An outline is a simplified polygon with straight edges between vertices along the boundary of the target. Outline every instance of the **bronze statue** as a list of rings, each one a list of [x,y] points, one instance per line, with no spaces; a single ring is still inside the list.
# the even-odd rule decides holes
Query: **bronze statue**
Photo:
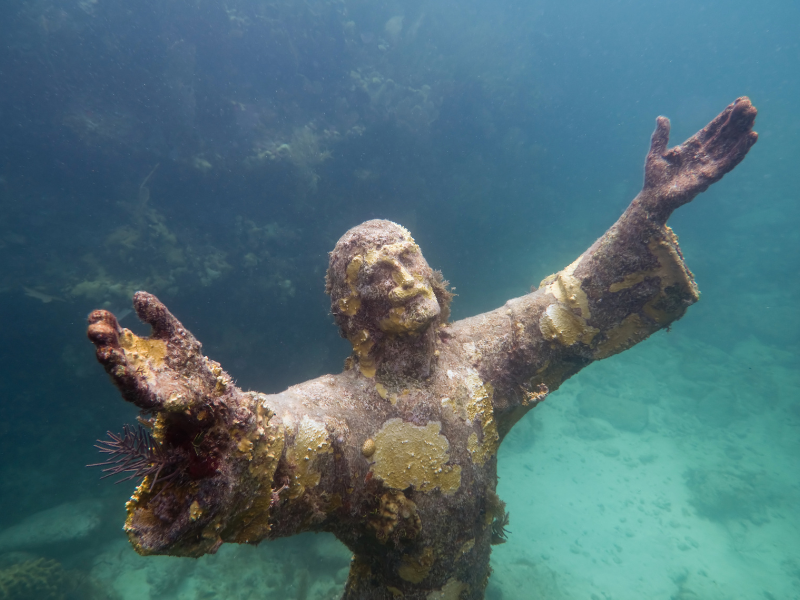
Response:
[[[127,506],[126,532],[138,553],[194,556],[215,552],[223,542],[254,543],[307,531],[330,531],[353,552],[345,599],[481,599],[488,581],[490,544],[504,541],[507,516],[496,492],[496,449],[514,424],[564,381],[595,360],[624,351],[680,318],[699,297],[692,273],[686,267],[674,233],[665,224],[671,213],[734,169],[758,138],[752,127],[757,109],[743,96],[684,144],[668,150],[669,120],[659,116],[646,161],[644,187],[617,222],[572,264],[545,279],[537,290],[488,313],[448,324],[450,294],[441,274],[431,269],[407,229],[389,221],[373,220],[347,231],[331,253],[326,285],[336,323],[354,348],[343,373],[323,376],[272,395],[240,390],[218,363],[202,355],[201,345],[153,295],[139,291],[134,297],[135,311],[153,330],[145,339],[121,328],[113,315],[101,309],[90,314],[88,336],[97,347],[97,356],[125,398],[143,410],[143,427],[105,443],[110,471],[144,477]]]

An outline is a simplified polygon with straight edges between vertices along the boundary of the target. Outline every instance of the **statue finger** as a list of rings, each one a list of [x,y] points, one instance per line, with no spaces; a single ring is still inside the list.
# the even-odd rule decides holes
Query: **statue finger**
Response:
[[[734,149],[734,157],[742,150],[747,151],[755,142],[758,136],[752,131],[757,113],[757,110],[747,97],[741,97],[727,107],[712,121],[695,136],[697,143],[705,148],[705,154],[718,159],[729,156]],[[740,146],[741,141],[750,141],[744,145]],[[731,168],[743,158],[743,153],[738,161],[731,166]],[[689,139],[687,145],[694,140]]]
[[[659,116],[657,120],[656,128],[651,137],[651,146],[648,159],[652,158],[661,157],[666,151],[669,140],[670,130],[670,122],[667,117]]]
[[[157,297],[152,294],[143,291],[139,291],[134,294],[133,303],[136,312],[140,319],[152,327],[152,337],[163,340],[167,340],[175,336],[178,331],[183,329],[182,325],[169,311],[163,303],[159,301]]]
[[[146,410],[151,410],[157,407],[160,403],[150,389],[145,372],[141,366],[136,364],[136,360],[131,360],[123,346],[121,339],[123,332],[115,316],[107,310],[95,310],[89,316],[88,320],[89,324],[87,334],[91,342],[95,345],[97,358],[123,395],[125,399]]]

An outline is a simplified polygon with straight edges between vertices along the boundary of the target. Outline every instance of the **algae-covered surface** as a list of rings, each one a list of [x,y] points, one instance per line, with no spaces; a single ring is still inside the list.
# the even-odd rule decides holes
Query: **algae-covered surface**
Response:
[[[119,0],[16,0],[0,5],[0,449],[0,598],[163,599],[340,598],[351,554],[330,535],[304,535],[253,546],[224,544],[215,555],[192,559],[136,555],[122,531],[126,502],[138,482],[100,481],[94,441],[135,421],[136,411],[122,401],[96,361],[85,335],[86,315],[96,307],[110,310],[139,337],[147,334],[130,311],[132,293],[141,288],[159,296],[242,388],[274,393],[311,378],[340,371],[350,347],[333,326],[323,285],[328,253],[348,227],[380,217],[406,226],[426,258],[454,286],[453,320],[496,308],[569,265],[611,225],[641,188],[643,160],[657,115],[671,118],[673,144],[696,132],[738,96],[748,95],[757,107],[760,141],[738,168],[669,219],[702,296],[672,328],[578,373],[519,422],[498,449],[499,494],[510,516],[505,543],[494,547],[487,599],[800,599],[800,315],[797,310],[800,232],[800,118],[797,113],[800,8],[788,0],[758,6],[735,1],[653,3],[428,1],[126,2]],[[425,493],[441,493],[453,483],[443,478]],[[384,460],[380,436],[369,454]]]

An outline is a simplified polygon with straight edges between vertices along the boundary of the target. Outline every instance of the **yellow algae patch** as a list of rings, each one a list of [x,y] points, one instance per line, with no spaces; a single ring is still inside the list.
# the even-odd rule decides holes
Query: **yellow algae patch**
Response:
[[[426,600],[458,600],[463,592],[467,590],[469,586],[466,584],[454,578],[450,578],[445,585],[440,590],[431,592],[426,596]]]
[[[570,346],[580,341],[588,345],[599,331],[597,328],[589,326],[584,318],[577,315],[560,303],[550,304],[539,319],[539,328],[545,338],[551,340],[556,340],[564,346]]]
[[[652,274],[652,272],[639,272],[637,273],[629,274],[624,277],[622,281],[613,283],[609,287],[609,292],[615,293],[633,286],[639,283]]]
[[[689,291],[695,301],[700,298],[691,274],[686,267],[677,250],[677,237],[669,227],[665,227],[665,237],[651,239],[648,244],[649,251],[658,259],[659,266],[654,269],[626,275],[621,281],[609,285],[609,292],[615,293],[633,286],[650,277],[657,277],[660,281],[661,294],[650,300],[644,307],[644,313],[660,324],[674,319],[677,315],[673,312],[665,311],[657,306],[667,288],[677,285],[683,290]]]
[[[482,431],[482,441],[479,442],[477,434],[471,433],[468,439],[468,449],[473,457],[473,461],[480,465],[484,464],[486,460],[496,453],[499,443],[499,436],[494,418],[492,400],[493,389],[490,383],[483,383],[476,371],[470,369],[464,381],[469,393],[465,408],[468,422],[473,423],[478,420]]]
[[[403,268],[400,270],[394,270],[392,274],[393,279],[399,286],[392,289],[389,294],[389,299],[392,304],[399,305],[418,295],[422,295],[428,298],[433,298],[433,289],[421,275],[413,277]]]
[[[421,530],[422,524],[414,502],[405,497],[404,492],[390,491],[382,495],[379,508],[368,521],[369,527],[375,531],[376,538],[383,544],[387,542],[390,535],[398,539],[412,539],[418,536]]]
[[[484,464],[486,460],[493,452],[488,452],[486,448],[479,442],[477,434],[473,432],[469,435],[467,447],[475,462],[480,465]]]
[[[350,339],[353,349],[359,360],[359,369],[364,376],[370,378],[374,377],[376,370],[374,359],[368,356],[370,351],[374,345],[374,341],[371,339],[367,330],[361,330],[353,335]]]
[[[340,311],[344,314],[348,316],[354,316],[357,312],[361,305],[360,298],[352,295],[345,298],[340,298],[338,302]]]
[[[163,443],[166,436],[167,427],[169,422],[168,418],[164,412],[158,412],[156,415],[152,428],[152,435],[155,440],[160,443]]]
[[[398,418],[387,420],[375,436],[375,450],[371,470],[391,488],[402,490],[412,485],[420,491],[429,492],[438,487],[445,494],[452,494],[461,486],[461,467],[457,465],[447,465],[449,458],[449,442],[446,437],[440,434],[441,422],[430,422],[423,427],[404,422]]]
[[[121,347],[124,349],[129,364],[137,369],[145,367],[159,367],[163,362],[167,353],[167,347],[166,342],[158,339],[148,338],[142,338],[136,335],[128,329],[123,329],[119,337]]]
[[[350,262],[346,269],[346,281],[350,289],[350,293],[348,297],[340,298],[338,302],[340,311],[348,316],[354,316],[360,308],[361,302],[357,290],[356,285],[358,274],[363,264],[363,257],[359,256],[355,256]]]
[[[237,448],[239,452],[246,456],[248,460],[252,460],[253,443],[250,439],[243,438],[237,443]]]
[[[619,324],[606,332],[607,339],[598,345],[594,353],[595,359],[601,359],[606,358],[629,348],[647,337],[651,333],[638,315],[634,313],[628,316]]]
[[[422,295],[428,298],[433,298],[433,292],[432,288],[422,275],[417,274],[412,276],[400,262],[394,258],[382,261],[393,267],[391,274],[393,281],[398,285],[389,292],[389,301],[395,306],[406,303],[410,299],[418,295]]]
[[[360,371],[365,377],[370,378],[374,378],[377,368],[372,358],[365,357],[359,361],[359,367]]]
[[[285,427],[281,420],[275,417],[275,413],[263,401],[258,404],[256,413],[258,426],[256,430],[257,438],[253,446],[251,463],[249,469],[253,476],[266,479],[271,482],[273,476],[285,445]]]
[[[250,475],[257,479],[270,483],[275,472],[285,444],[285,431],[282,423],[278,422],[273,425],[272,420],[264,429],[262,434],[252,447],[249,469]]]
[[[650,250],[658,259],[661,267],[660,272],[662,279],[662,288],[668,287],[676,283],[681,283],[687,287],[694,288],[691,274],[686,267],[677,250],[678,243],[678,239],[671,228],[667,226],[665,229],[665,239],[654,239],[649,242],[648,246]]]
[[[227,390],[227,386],[231,383],[230,377],[226,374],[224,372],[220,364],[215,361],[205,358],[207,366],[216,379],[215,387],[215,391],[219,396]]]
[[[362,302],[358,296],[351,295],[340,299],[338,302],[339,309],[342,313],[348,316],[354,316],[359,310]]]
[[[473,548],[475,544],[475,540],[476,539],[472,538],[465,542],[461,547],[458,554],[459,558],[470,552]]]
[[[387,244],[375,249],[369,250],[363,258],[365,263],[370,267],[380,263],[396,264],[397,258],[406,253],[416,253],[420,251],[419,247],[415,242],[408,231],[404,229],[404,235],[406,239],[391,244]]]
[[[415,278],[401,265],[396,258],[383,255],[379,261],[385,263],[393,267],[391,275],[394,282],[403,289],[412,288],[416,282]],[[414,252],[414,248],[408,245],[404,245],[397,254],[401,254],[404,252]]]
[[[457,377],[463,382],[458,384],[452,396],[442,398],[440,402],[443,408],[447,408],[451,410],[454,415],[466,421],[468,420],[467,405],[470,400],[470,391],[464,383],[460,372]],[[451,380],[456,377],[456,373],[452,371],[448,371],[448,376]]]
[[[383,399],[387,399],[388,397],[388,391],[386,387],[384,385],[380,383],[376,383],[375,388],[379,396]]]
[[[362,449],[361,449],[363,457],[370,458],[374,454],[375,450],[375,442],[371,439],[366,439],[362,445]]]
[[[199,519],[203,515],[203,511],[198,502],[195,499],[191,504],[189,509],[190,519],[193,522]]]
[[[164,403],[164,410],[168,412],[181,412],[191,407],[193,399],[175,391],[173,391]]]
[[[235,543],[253,543],[264,539],[270,531],[269,519],[272,497],[272,481],[285,444],[285,426],[269,408],[265,400],[266,396],[258,393],[250,393],[256,403],[256,429],[247,438],[243,438],[236,446],[241,451],[247,448],[250,441],[248,473],[255,483],[250,499],[250,506],[238,516],[238,522],[241,524],[234,539]]]
[[[653,239],[648,244],[648,248],[657,257],[660,267],[653,275],[660,277],[660,285],[662,293],[668,288],[676,285],[685,290],[689,291],[694,302],[699,299],[699,293],[690,271],[686,267],[677,250],[677,237],[670,228],[666,226],[666,239]],[[646,304],[643,311],[657,322],[662,323],[674,319],[677,315],[672,312],[668,312],[659,308],[657,304],[661,298],[657,297]]]
[[[368,580],[372,578],[372,573],[369,564],[360,559],[357,555],[354,555],[351,560],[349,574],[347,585],[348,588],[352,587],[355,588],[360,584],[357,582]]]
[[[390,309],[387,318],[381,320],[378,324],[381,330],[390,334],[413,334],[424,328],[430,321],[430,317],[435,316],[424,311],[418,311],[407,305],[401,304]],[[413,296],[420,295],[420,293],[414,293]],[[431,296],[427,296],[432,298],[432,289]]]
[[[414,331],[413,323],[409,323],[406,307],[402,306],[390,308],[388,317],[381,320],[378,324],[381,330],[387,333],[396,334],[406,333],[410,331]]]
[[[359,256],[354,256],[346,269],[346,280],[352,292],[355,293],[355,284],[360,270],[363,265],[363,257]]]
[[[416,584],[421,582],[427,577],[434,562],[433,550],[427,546],[419,556],[403,556],[397,573],[405,580]]]
[[[287,449],[287,458],[295,467],[294,478],[290,481],[289,498],[296,498],[303,494],[306,488],[318,485],[321,477],[320,472],[315,469],[315,460],[318,455],[330,453],[332,449],[327,430],[323,424],[308,417],[304,416],[299,426],[293,445]]]
[[[441,405],[448,408],[454,412],[455,413],[457,409],[456,405],[451,398],[447,397],[443,397],[440,401]]]
[[[540,287],[547,287],[547,290],[551,293],[561,302],[574,309],[579,309],[581,317],[586,320],[590,318],[590,313],[586,294],[581,287],[581,281],[574,277],[573,273],[582,259],[582,255],[563,270],[555,274],[548,277],[540,283]]]

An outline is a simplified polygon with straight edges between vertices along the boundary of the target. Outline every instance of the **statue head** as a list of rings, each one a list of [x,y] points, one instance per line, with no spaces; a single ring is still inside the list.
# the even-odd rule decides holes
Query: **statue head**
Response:
[[[362,370],[366,375],[374,374],[374,352],[386,339],[416,339],[448,318],[451,295],[448,291],[440,273],[431,269],[408,231],[398,224],[384,220],[371,220],[351,229],[340,238],[331,254],[326,280],[326,290],[331,298],[331,310],[342,333],[352,344]]]

